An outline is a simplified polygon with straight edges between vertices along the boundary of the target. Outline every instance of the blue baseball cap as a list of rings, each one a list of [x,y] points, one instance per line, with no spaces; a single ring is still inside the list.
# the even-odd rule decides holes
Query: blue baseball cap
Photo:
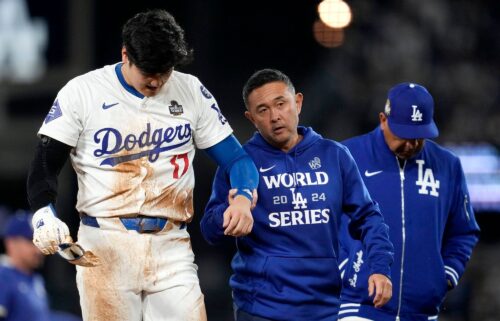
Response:
[[[6,239],[10,237],[23,237],[30,240],[33,238],[32,216],[31,213],[19,210],[7,221],[4,232],[4,238]]]
[[[390,130],[398,137],[406,139],[411,139],[434,138],[438,136],[439,132],[433,119],[434,107],[434,102],[432,97],[425,87],[414,83],[404,82],[393,87],[389,90],[384,112],[387,117]]]

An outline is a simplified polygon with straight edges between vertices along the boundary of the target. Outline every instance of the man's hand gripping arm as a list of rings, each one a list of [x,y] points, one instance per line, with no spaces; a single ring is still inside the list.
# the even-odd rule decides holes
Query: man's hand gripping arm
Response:
[[[257,169],[251,159],[241,146],[234,136],[231,135],[219,143],[205,150],[229,176],[232,190],[228,193],[229,205],[224,213],[223,222],[224,234],[238,237],[246,235],[250,233],[253,226],[253,218],[250,210],[255,206],[257,199],[257,195],[256,190],[258,185],[259,177]]]

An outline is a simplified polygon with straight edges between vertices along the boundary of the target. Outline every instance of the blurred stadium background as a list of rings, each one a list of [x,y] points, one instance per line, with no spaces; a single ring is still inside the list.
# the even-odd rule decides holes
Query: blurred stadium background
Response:
[[[251,136],[253,128],[243,117],[242,86],[251,73],[266,66],[281,69],[291,77],[297,89],[306,95],[300,124],[314,127],[327,138],[340,140],[368,131],[377,125],[377,114],[384,106],[386,92],[394,83],[412,81],[425,85],[435,97],[437,123],[441,133],[438,142],[447,145],[460,155],[466,171],[477,218],[482,229],[481,241],[475,250],[467,271],[458,288],[450,293],[444,305],[441,321],[500,321],[500,237],[495,230],[500,218],[500,2],[493,0],[393,0],[381,1],[347,0],[339,10],[328,7],[334,18],[330,23],[344,23],[344,27],[331,28],[319,19],[318,8],[320,0],[231,1],[213,0],[130,1],[64,0],[39,1],[33,0],[0,0],[0,193],[0,229],[6,216],[18,209],[27,209],[25,186],[27,171],[36,142],[36,133],[58,90],[74,76],[119,60],[121,25],[136,12],[157,7],[168,9],[185,29],[189,43],[195,50],[195,62],[181,70],[198,76],[214,95],[235,130],[236,136],[243,142]],[[189,226],[210,321],[232,320],[231,296],[228,281],[234,244],[210,248],[199,235],[199,220],[209,195],[215,165],[200,151],[195,162],[197,177],[195,200],[196,218]],[[53,308],[79,314],[78,296],[74,278],[75,268],[56,257],[48,257],[42,270]],[[75,176],[67,164],[60,177],[58,211],[76,236],[78,216],[74,208],[76,191]]]

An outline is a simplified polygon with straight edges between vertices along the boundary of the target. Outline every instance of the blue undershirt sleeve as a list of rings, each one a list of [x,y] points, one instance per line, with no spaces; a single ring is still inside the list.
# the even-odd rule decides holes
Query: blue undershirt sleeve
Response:
[[[252,160],[242,147],[234,135],[230,135],[219,143],[209,148],[205,149],[207,153],[229,177],[232,190],[236,187],[237,191],[236,195],[243,195],[252,201],[252,191],[257,188],[259,180],[259,175],[256,167]]]

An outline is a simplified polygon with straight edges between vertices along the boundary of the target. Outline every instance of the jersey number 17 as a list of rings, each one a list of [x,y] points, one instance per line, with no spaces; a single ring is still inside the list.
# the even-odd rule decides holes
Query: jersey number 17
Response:
[[[186,152],[185,154],[175,155],[170,159],[170,163],[174,166],[173,177],[175,179],[177,179],[181,177],[187,172],[189,165],[189,160]],[[181,163],[182,160],[183,166],[182,172],[179,176],[180,165],[178,164]]]

